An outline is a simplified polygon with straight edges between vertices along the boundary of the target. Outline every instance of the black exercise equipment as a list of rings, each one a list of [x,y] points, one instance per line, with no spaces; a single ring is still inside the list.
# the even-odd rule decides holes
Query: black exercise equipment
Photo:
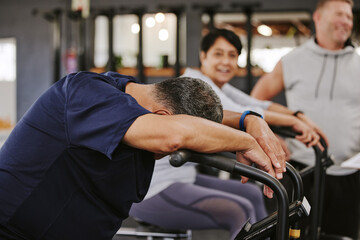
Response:
[[[264,239],[269,236],[272,239],[282,240],[289,239],[289,233],[298,231],[297,221],[303,217],[309,215],[310,207],[303,193],[302,179],[296,170],[288,163],[286,167],[294,187],[293,201],[289,204],[288,196],[286,190],[279,181],[267,173],[256,168],[242,164],[236,161],[233,153],[204,154],[185,150],[175,152],[171,155],[170,162],[174,167],[179,167],[188,162],[193,162],[206,165],[212,167],[232,173],[241,175],[263,183],[270,187],[274,192],[278,202],[278,210],[269,216],[254,224],[247,222],[237,236],[236,240],[259,239]],[[116,236],[127,236],[146,237],[151,240],[154,237],[166,239],[191,239],[192,235],[191,230],[177,231],[179,230],[166,230],[135,219],[138,223],[138,228],[122,228],[117,232]],[[289,223],[291,223],[291,227],[289,229]]]
[[[139,219],[134,219],[138,225],[134,228],[120,228],[115,235],[116,236],[132,236],[138,238],[146,238],[147,240],[151,240],[155,238],[158,239],[162,239],[166,240],[173,239],[182,239],[191,240],[192,238],[192,231],[190,230],[179,230],[167,229],[161,228],[145,222]]]
[[[299,171],[302,178],[310,174],[314,174],[314,179],[313,200],[311,204],[312,206],[310,233],[311,233],[310,237],[315,240],[319,239],[320,234],[320,230],[322,210],[321,205],[322,207],[324,192],[326,169],[334,163],[328,156],[326,142],[321,137],[320,142],[324,149],[323,153],[318,146],[312,146],[315,154],[315,166],[307,166]],[[290,138],[294,138],[299,134],[287,127],[283,127],[271,126],[272,131],[277,134],[284,137]]]
[[[294,168],[289,164],[287,164],[287,172],[292,180],[294,187],[294,193],[295,201],[289,205],[288,196],[286,190],[279,181],[267,173],[256,168],[239,163],[235,159],[219,154],[204,154],[185,150],[174,152],[171,156],[170,163],[177,168],[187,162],[193,162],[207,165],[232,173],[238,174],[258,181],[268,186],[273,190],[278,201],[278,211],[258,222],[254,224],[246,223],[242,230],[238,234],[236,238],[237,240],[258,239],[263,239],[267,237],[282,240],[289,239],[289,222],[295,223],[302,217],[309,214],[310,208],[303,194],[302,181],[300,176]]]

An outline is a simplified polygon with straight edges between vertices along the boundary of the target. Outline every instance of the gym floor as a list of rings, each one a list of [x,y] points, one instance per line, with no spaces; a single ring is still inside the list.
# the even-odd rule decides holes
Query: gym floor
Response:
[[[193,231],[192,232],[192,239],[195,240],[205,240],[203,239],[210,240],[226,240],[230,237],[228,232],[224,230],[195,230]],[[133,219],[129,218],[123,222],[122,227],[130,228],[138,226],[137,225],[137,224]],[[139,239],[139,238],[127,236],[114,236],[112,240],[132,240]],[[144,239],[146,238],[141,238]]]

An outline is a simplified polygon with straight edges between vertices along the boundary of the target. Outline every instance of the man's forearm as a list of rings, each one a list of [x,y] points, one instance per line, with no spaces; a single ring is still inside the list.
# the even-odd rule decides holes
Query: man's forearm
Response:
[[[171,115],[164,116],[152,114],[147,114],[136,119],[123,138],[123,142],[133,147],[153,152],[159,154],[168,154],[180,149],[187,149],[204,153],[212,153],[226,151],[241,153],[241,156],[237,160],[249,165],[254,162],[259,168],[280,179],[284,170],[285,155],[268,126],[261,118],[249,115],[245,119],[247,131],[252,135],[230,127],[201,118],[184,115]],[[236,125],[235,120],[232,125]]]
[[[255,140],[248,134],[231,128],[205,119],[184,115],[179,115],[163,116],[152,114],[148,114],[137,118],[125,135],[123,141],[127,144],[134,147],[158,153],[167,153],[175,151],[179,149],[188,149],[200,152],[209,153],[224,151],[239,151],[246,150],[254,144]]]

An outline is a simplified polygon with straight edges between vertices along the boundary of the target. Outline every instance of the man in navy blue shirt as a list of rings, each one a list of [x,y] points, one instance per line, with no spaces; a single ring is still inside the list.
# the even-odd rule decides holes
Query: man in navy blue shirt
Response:
[[[261,168],[274,176],[276,172],[283,171],[284,154],[280,145],[272,142],[273,137],[261,119],[250,115],[245,120],[245,127],[253,129],[254,136],[260,132],[268,138],[261,142],[261,147],[251,135],[217,123],[222,121],[223,113],[220,101],[214,92],[203,81],[189,78],[170,79],[157,84],[145,85],[137,83],[134,78],[111,72],[100,74],[82,72],[68,75],[56,83],[38,99],[18,123],[3,146],[0,150],[0,239],[57,239],[61,240],[82,239],[111,239],[127,216],[132,203],[141,201],[147,192],[153,169],[154,159],[180,149],[189,149],[201,152],[238,151],[242,156],[239,160],[247,163],[254,162]],[[238,117],[225,112],[224,118],[229,126],[238,128]]]

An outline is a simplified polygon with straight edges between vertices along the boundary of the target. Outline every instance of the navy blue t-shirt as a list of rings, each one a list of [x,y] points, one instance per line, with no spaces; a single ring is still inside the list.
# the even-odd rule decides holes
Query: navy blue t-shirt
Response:
[[[139,105],[134,98],[125,93],[126,84],[135,78],[111,72],[100,74],[82,72],[66,76],[51,87],[38,99],[18,123],[0,150],[0,235],[11,236],[15,239],[57,239],[61,240],[82,239],[93,240],[111,239],[127,216],[132,203],[141,201],[148,190],[154,165],[154,158],[152,153],[130,147],[121,143],[123,136],[137,117],[150,112]]]

